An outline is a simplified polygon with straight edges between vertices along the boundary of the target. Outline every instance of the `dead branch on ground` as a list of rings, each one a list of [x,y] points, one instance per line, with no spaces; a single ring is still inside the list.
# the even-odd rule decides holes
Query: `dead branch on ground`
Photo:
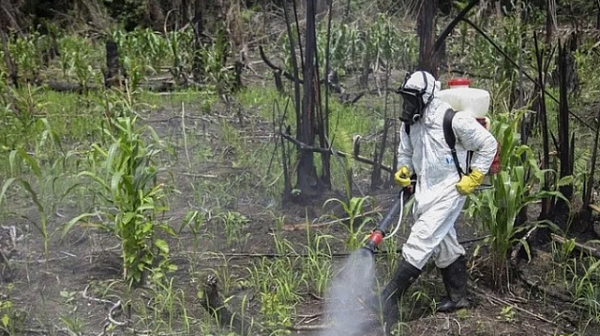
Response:
[[[375,162],[372,160],[358,155],[355,152],[354,155],[336,150],[332,148],[331,149],[309,146],[295,139],[295,138],[288,134],[281,132],[281,136],[294,144],[302,151],[310,151],[318,153],[333,154],[348,158],[352,158],[360,162],[369,164],[374,166]],[[382,165],[379,167],[393,175],[393,172],[391,168],[387,166]]]

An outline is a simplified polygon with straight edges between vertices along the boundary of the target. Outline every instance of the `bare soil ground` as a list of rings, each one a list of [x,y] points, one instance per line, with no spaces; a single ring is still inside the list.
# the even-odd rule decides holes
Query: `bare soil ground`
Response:
[[[172,285],[178,295],[173,309],[160,309],[152,303],[158,296],[168,293],[164,289],[149,287],[132,290],[123,285],[118,240],[92,227],[74,227],[63,240],[53,239],[48,256],[44,256],[42,239],[26,220],[12,216],[3,219],[0,229],[0,247],[6,260],[2,263],[2,285],[0,289],[0,299],[10,299],[17,312],[18,328],[14,334],[73,334],[68,329],[78,330],[79,335],[100,335],[110,318],[117,322],[131,319],[127,325],[106,332],[116,334],[153,334],[145,329],[157,320],[170,321],[172,330],[183,329],[182,316],[193,316],[196,322],[190,329],[197,335],[209,334],[199,325],[208,319],[196,296],[209,272],[216,271],[223,276],[219,279],[222,293],[233,298],[228,302],[233,311],[237,311],[246,295],[247,316],[261,316],[258,298],[243,284],[250,266],[262,259],[253,254],[275,254],[272,234],[278,229],[272,213],[285,215],[284,224],[305,223],[321,215],[323,198],[310,207],[290,206],[274,208],[271,199],[264,199],[250,189],[225,205],[247,216],[250,221],[243,231],[249,238],[243,243],[227,247],[221,222],[213,220],[206,223],[199,238],[187,229],[170,240],[173,262],[178,266]],[[481,266],[486,253],[483,248],[480,256],[472,261],[470,290],[473,306],[469,309],[449,314],[432,314],[431,302],[445,295],[440,276],[434,267],[428,268],[412,290],[424,291],[429,297],[406,301],[401,329],[407,335],[526,335],[530,336],[567,335],[581,328],[577,313],[557,300],[539,295],[517,280],[512,283],[510,292],[501,294],[492,292],[486,284],[489,275]],[[187,165],[181,134],[180,111],[169,104],[143,115],[163,138],[175,144],[178,159],[169,167],[177,192],[170,195],[170,209],[162,219],[178,228],[189,210],[199,210],[198,191],[191,187],[207,180],[215,181],[235,179],[242,172],[230,161],[195,161],[191,168]],[[187,120],[188,133],[194,135],[194,144],[187,149],[191,154],[208,145],[215,152],[229,151],[216,125],[219,118],[236,125],[236,117],[216,114],[201,117],[194,105],[187,107],[190,115],[199,117]],[[328,322],[323,313],[324,299],[313,293],[300,293],[303,299],[296,312],[290,332],[294,335],[318,335]],[[67,204],[50,217],[55,228],[78,212],[72,205]],[[462,221],[458,225],[460,240],[467,240],[481,236],[470,222]],[[271,126],[265,120],[253,129],[243,129],[244,135],[268,137],[272,135]],[[306,240],[306,230],[282,230],[283,237],[302,246]],[[384,207],[394,195],[394,189],[371,192]],[[345,231],[339,222],[316,230],[333,235],[343,235]],[[535,275],[547,271],[541,257],[533,264],[523,266]],[[110,317],[110,310],[119,300],[129,308]],[[384,257],[377,258],[378,278],[385,278]],[[333,252],[347,252],[342,242],[333,242]],[[261,175],[261,171],[249,171],[248,177],[254,184]],[[19,212],[33,215],[36,209],[25,207]],[[370,335],[381,335],[381,329],[375,324]],[[585,335],[597,335],[597,330],[589,326]],[[344,257],[334,258],[336,268],[343,263]],[[478,243],[466,244],[471,254]],[[212,334],[228,334],[215,328]],[[399,240],[398,247],[405,237],[405,232]],[[79,325],[78,329],[66,325]]]

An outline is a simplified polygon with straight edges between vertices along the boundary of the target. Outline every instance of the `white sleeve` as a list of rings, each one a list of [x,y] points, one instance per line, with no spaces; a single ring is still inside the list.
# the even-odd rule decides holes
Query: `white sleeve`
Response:
[[[413,155],[413,149],[411,141],[409,136],[406,131],[405,123],[401,123],[400,139],[400,143],[398,148],[398,152],[397,165],[398,169],[404,165],[408,167],[411,173],[414,173],[414,169],[412,161]]]
[[[458,142],[466,149],[474,152],[470,168],[478,170],[484,174],[488,172],[497,150],[497,142],[491,133],[487,130],[474,118],[465,114],[457,113],[454,118],[452,125]]]

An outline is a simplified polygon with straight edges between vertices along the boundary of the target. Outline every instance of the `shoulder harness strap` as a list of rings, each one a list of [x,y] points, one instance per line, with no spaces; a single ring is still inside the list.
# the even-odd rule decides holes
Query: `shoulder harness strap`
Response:
[[[452,127],[452,123],[455,112],[453,109],[449,109],[444,113],[443,126],[443,131],[445,140],[451,151],[451,153],[455,166],[460,178],[464,173],[460,165],[456,151],[455,147],[456,143],[456,138]]]

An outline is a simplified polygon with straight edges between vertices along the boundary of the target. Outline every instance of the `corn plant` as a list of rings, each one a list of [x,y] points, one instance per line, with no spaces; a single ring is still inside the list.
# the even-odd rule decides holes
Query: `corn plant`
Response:
[[[168,225],[157,223],[156,214],[167,209],[160,204],[164,196],[164,185],[156,180],[161,169],[155,164],[155,158],[161,151],[163,144],[151,127],[147,128],[153,140],[147,144],[143,137],[143,128],[137,128],[135,118],[117,118],[114,123],[114,132],[106,129],[105,134],[110,141],[108,149],[94,143],[90,159],[93,170],[81,172],[79,176],[89,178],[99,186],[102,195],[116,211],[106,211],[111,223],[106,226],[121,240],[121,252],[123,263],[125,280],[131,285],[143,284],[148,271],[153,271],[154,277],[160,277],[166,272],[175,270],[175,266],[168,263],[169,247],[167,242],[159,237],[159,231],[172,235],[176,234]],[[83,214],[73,219],[65,225],[66,229],[91,214]]]
[[[48,48],[50,44],[49,37],[42,35],[38,32],[34,32],[33,34],[24,35],[16,39],[14,43],[10,45],[10,51],[19,70],[24,76],[27,81],[38,81],[39,73],[42,67],[42,60],[41,56],[43,50]]]
[[[349,250],[354,250],[362,246],[363,242],[367,238],[364,234],[361,239],[363,232],[363,227],[368,224],[374,222],[374,217],[363,217],[365,205],[369,202],[373,205],[374,199],[370,196],[366,196],[364,197],[353,197],[347,202],[335,198],[329,199],[324,203],[324,206],[331,202],[335,202],[341,205],[348,218],[348,222],[347,227],[349,235],[346,242],[346,245]],[[362,217],[362,220],[358,219]]]
[[[560,192],[554,190],[546,191],[541,188],[548,173],[554,172],[540,169],[530,147],[523,145],[518,145],[516,134],[519,118],[515,118],[510,124],[501,119],[496,121],[493,131],[500,144],[501,150],[500,160],[502,169],[498,174],[491,176],[492,189],[485,190],[476,195],[471,195],[470,200],[473,204],[471,210],[491,236],[488,240],[490,245],[491,265],[494,283],[497,289],[502,289],[507,279],[507,253],[515,241],[515,235],[532,226],[545,224],[554,227],[550,221],[537,221],[521,226],[515,225],[517,217],[523,208],[544,198],[559,197],[568,202]],[[559,181],[558,186],[569,181]],[[523,240],[526,250],[528,245]]]
[[[28,215],[22,216],[27,220],[39,231],[43,239],[44,255],[48,257],[50,240],[57,231],[49,229],[49,214],[54,213],[56,206],[79,184],[75,184],[57,191],[57,182],[70,179],[66,171],[68,163],[74,158],[75,152],[71,151],[65,153],[51,150],[60,148],[58,137],[52,130],[50,125],[46,119],[40,119],[38,123],[43,125],[45,129],[38,137],[35,152],[31,153],[20,147],[11,151],[8,157],[11,177],[5,180],[0,193],[0,204],[7,198],[5,193],[15,185],[19,185],[27,194],[38,210],[39,221],[33,219]],[[57,157],[48,157],[43,151],[56,152]],[[49,138],[55,147],[46,146]],[[24,171],[26,166],[28,170]]]

